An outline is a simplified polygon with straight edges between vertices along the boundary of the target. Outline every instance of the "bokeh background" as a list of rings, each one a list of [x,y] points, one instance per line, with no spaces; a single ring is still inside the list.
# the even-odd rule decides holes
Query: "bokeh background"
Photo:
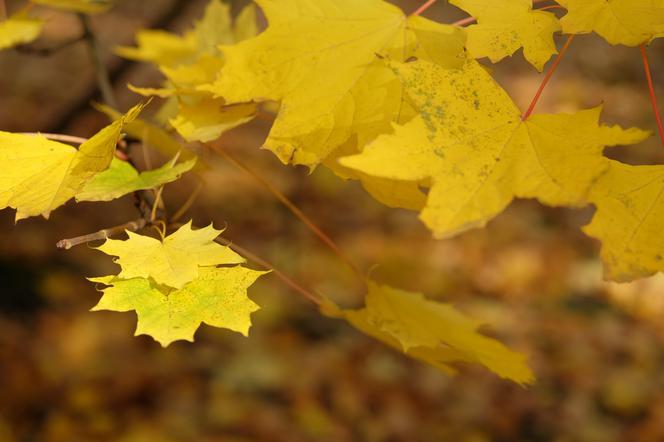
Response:
[[[35,218],[14,224],[12,210],[0,212],[0,441],[286,441],[589,441],[664,441],[664,276],[621,285],[602,282],[597,243],[580,232],[593,210],[550,209],[531,201],[518,201],[488,226],[447,241],[434,241],[414,213],[382,207],[353,182],[343,182],[321,168],[314,173],[281,165],[270,152],[259,149],[270,123],[260,119],[225,135],[218,141],[280,189],[327,231],[360,266],[385,283],[454,303],[464,311],[488,322],[487,332],[528,355],[539,382],[523,389],[476,367],[464,367],[455,379],[406,357],[338,322],[324,317],[274,277],[264,277],[249,293],[263,308],[255,314],[250,338],[202,325],[194,343],[178,342],[164,350],[148,336],[133,337],[136,318],[133,313],[89,312],[100,296],[84,276],[101,276],[117,270],[108,257],[84,245],[66,252],[55,249],[57,240],[92,232],[137,218],[132,196],[107,204],[69,204],[55,212],[49,221]],[[207,185],[190,215],[198,225],[228,226],[224,236],[266,258],[303,285],[324,293],[346,307],[362,304],[361,286],[338,260],[267,192],[222,160],[208,155]],[[45,56],[33,50],[57,46],[82,34],[77,16],[40,7],[34,9],[49,22],[42,37],[26,49],[0,52],[0,130],[24,132],[54,132],[88,137],[107,122],[89,103],[99,99],[88,49],[82,41]],[[604,121],[656,130],[638,49],[610,46],[595,35],[576,39],[540,103],[539,112],[571,111],[604,103]],[[206,2],[197,0],[119,1],[115,9],[93,18],[122,111],[139,100],[125,85],[158,86],[161,77],[154,68],[120,59],[112,54],[113,45],[132,43],[136,30],[147,27],[183,31],[200,15]],[[527,106],[542,77],[517,55],[490,69],[523,109]],[[609,149],[609,155],[634,164],[663,163],[664,149],[655,137],[637,147]],[[664,96],[664,38],[648,48],[660,98]],[[167,205],[176,209],[197,185],[189,176],[166,190]],[[425,14],[442,22],[453,22],[465,15],[442,0]],[[419,1],[398,2],[407,11],[416,10]],[[8,0],[9,11],[20,9],[23,1]],[[245,3],[233,2],[235,12]]]

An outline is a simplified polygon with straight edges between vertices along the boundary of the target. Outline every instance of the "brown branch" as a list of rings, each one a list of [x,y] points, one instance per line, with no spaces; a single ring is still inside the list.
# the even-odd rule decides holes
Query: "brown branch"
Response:
[[[654,85],[648,57],[645,45],[641,45],[640,49],[648,86],[650,99],[654,114],[657,125],[660,138],[663,146],[664,146],[664,125],[659,109]]]
[[[227,152],[222,148],[208,143],[204,143],[205,146],[211,149],[229,162],[237,168],[253,178],[259,184],[268,191],[278,200],[315,235],[351,269],[358,277],[362,282],[366,283],[366,277],[353,262],[333,240],[306,215],[284,194],[261,176],[239,160]]]
[[[29,55],[37,56],[42,57],[47,57],[55,54],[62,50],[67,48],[79,42],[84,40],[84,36],[80,36],[69,40],[64,41],[49,47],[36,47],[28,45],[21,45],[14,48],[17,52]]]
[[[114,227],[108,228],[91,234],[79,236],[74,238],[60,240],[55,246],[60,249],[68,250],[75,246],[82,244],[86,244],[95,241],[108,239],[107,238],[121,234],[127,231],[135,232],[145,227],[148,222],[143,218]]]
[[[84,14],[79,14],[79,18],[84,30],[83,38],[88,42],[95,70],[98,87],[101,93],[104,103],[114,108],[117,108],[117,102],[116,102],[110,77],[102,56],[101,48],[97,39],[92,29],[90,18]]]
[[[215,241],[232,249],[242,256],[257,264],[264,269],[270,271],[286,285],[310,301],[319,306],[322,304],[322,300],[310,291],[306,289],[282,272],[274,268],[272,264],[244,248],[222,237],[218,237]]]

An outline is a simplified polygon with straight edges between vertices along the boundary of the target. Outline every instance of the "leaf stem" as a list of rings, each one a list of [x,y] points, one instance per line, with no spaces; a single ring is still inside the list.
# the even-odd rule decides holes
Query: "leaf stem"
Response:
[[[659,135],[664,147],[664,124],[663,124],[659,109],[650,67],[650,65],[645,45],[641,45],[640,50],[642,58],[648,85],[650,98],[655,117],[657,123]]]
[[[286,285],[315,304],[320,306],[322,302],[319,298],[310,291],[306,289],[282,272],[278,270],[269,262],[246,249],[222,237],[218,237],[215,241],[232,249],[244,257],[257,264],[266,270],[270,271]]]
[[[63,142],[73,144],[79,145],[84,143],[89,140],[86,138],[79,137],[61,134],[34,132],[24,132],[19,135],[36,136],[41,136],[50,140]]]
[[[88,42],[95,70],[97,82],[101,95],[105,103],[106,104],[114,108],[118,107],[116,102],[110,77],[102,56],[101,48],[97,39],[92,29],[90,18],[84,14],[79,14],[79,18],[84,30],[83,38]]]
[[[457,26],[461,27],[472,24],[476,22],[476,17],[468,17],[457,21],[451,24],[453,26]],[[551,5],[549,6],[545,6],[541,8],[537,8],[536,10],[542,11],[550,9],[566,9],[559,5]],[[533,0],[533,5],[544,2],[549,0]]]
[[[97,232],[68,239],[63,239],[56,244],[56,247],[60,249],[68,250],[75,246],[99,240],[104,240],[110,237],[121,234],[127,231],[135,232],[142,229],[147,225],[147,221],[143,218],[141,218],[121,225],[101,230]]]
[[[423,4],[415,11],[410,15],[414,16],[418,16],[424,12],[428,9],[434,4],[435,4],[437,0],[429,0]]]
[[[353,262],[331,238],[320,228],[279,190],[253,170],[222,148],[208,143],[204,144],[239,169],[246,173],[267,190],[287,208],[313,233],[331,250],[354,272],[362,282],[366,282],[366,277]]]
[[[546,74],[537,91],[528,109],[523,115],[521,119],[522,121],[526,121],[530,116],[534,110],[543,92],[556,70],[562,59],[566,53],[575,36],[572,33],[568,38],[563,47],[556,58]]]

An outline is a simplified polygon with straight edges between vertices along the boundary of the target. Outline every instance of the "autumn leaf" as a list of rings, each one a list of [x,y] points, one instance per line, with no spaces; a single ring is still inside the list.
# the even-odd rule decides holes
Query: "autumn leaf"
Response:
[[[176,180],[184,173],[192,169],[196,163],[195,158],[176,165],[174,160],[159,168],[139,173],[132,165],[125,161],[114,158],[109,168],[92,178],[76,196],[76,201],[109,201],[139,190],[153,189]]]
[[[137,37],[139,44],[139,48],[118,48],[117,53],[128,58],[156,63],[168,80],[168,84],[162,88],[141,88],[130,85],[130,90],[145,96],[178,97],[178,110],[176,115],[169,120],[170,125],[187,141],[212,141],[228,130],[250,121],[255,116],[256,108],[254,104],[245,103],[227,107],[225,100],[213,97],[211,93],[196,89],[198,85],[214,82],[225,63],[217,47],[222,44],[231,44],[246,38],[252,37],[257,31],[255,9],[252,4],[243,9],[234,24],[230,13],[230,6],[217,0],[212,0],[207,7],[202,20],[197,23],[193,30],[181,37],[167,33],[139,33]]]
[[[0,160],[5,166],[0,169],[0,209],[11,207],[16,209],[16,220],[39,215],[48,218],[51,212],[78,194],[92,178],[109,167],[112,161],[117,143],[120,138],[123,126],[134,119],[142,109],[142,104],[131,109],[128,113],[105,128],[80,146],[78,150],[68,145],[37,136],[0,132]]]
[[[427,300],[422,294],[404,291],[370,281],[365,308],[358,310],[341,310],[329,301],[325,301],[322,311],[329,316],[344,318],[361,331],[413,357],[433,365],[448,374],[455,374],[456,370],[451,364],[458,362],[478,363],[502,377],[521,384],[529,384],[534,382],[534,375],[526,363],[524,355],[511,351],[499,342],[480,334],[477,329],[483,324],[468,317],[449,305]]]
[[[192,230],[191,221],[160,241],[156,239],[131,232],[127,232],[129,238],[125,240],[115,240],[109,239],[97,249],[109,255],[117,257],[115,261],[122,269],[118,275],[120,279],[143,278],[152,278],[156,283],[179,289],[198,277],[200,267],[243,263],[244,259],[229,248],[214,242],[214,239],[222,232],[214,229],[211,225],[201,229]]]
[[[44,5],[51,7],[68,11],[91,14],[94,14],[106,12],[113,4],[111,0],[31,0],[32,3]]]
[[[651,275],[664,270],[664,239],[661,235],[664,216],[664,165],[633,166],[611,160],[609,170],[598,180],[589,198],[596,206],[597,210],[590,224],[583,229],[589,235],[602,241],[601,254],[604,262],[605,278],[623,282]]]
[[[30,43],[39,37],[44,24],[43,20],[29,18],[24,14],[16,14],[4,21],[0,21],[0,50],[10,48],[22,44]]]
[[[122,312],[135,311],[138,319],[135,335],[150,335],[164,347],[175,341],[181,340],[193,341],[195,332],[202,323],[235,331],[247,336],[251,323],[251,313],[258,310],[259,306],[248,298],[247,289],[264,273],[239,266],[218,268],[212,267],[201,268],[198,276],[179,289],[173,289],[161,286],[149,279],[142,278],[122,279],[112,276],[89,279],[94,282],[108,286],[101,290],[104,295],[92,311],[108,310]]]
[[[459,29],[429,21],[421,17],[407,17],[395,6],[380,0],[257,0],[269,22],[267,30],[258,36],[234,45],[221,47],[226,63],[215,83],[199,86],[230,103],[277,101],[282,104],[265,145],[284,162],[313,167],[326,159],[338,148],[348,142],[358,149],[379,134],[389,129],[389,123],[407,118],[401,85],[378,58],[383,57],[404,60],[417,53],[443,63],[457,65],[463,62],[463,34]]]
[[[567,13],[560,21],[562,25],[563,32],[569,34],[584,34],[595,32],[613,45],[638,46],[664,34],[664,0],[556,0],[567,9]]]
[[[648,133],[635,129],[625,130],[598,124],[601,107],[572,114],[536,115],[523,122],[519,111],[507,94],[476,61],[470,60],[463,69],[448,69],[423,61],[404,64],[389,63],[401,80],[419,112],[418,116],[404,125],[396,126],[393,134],[380,136],[360,154],[340,159],[342,165],[376,177],[422,183],[427,181],[430,189],[420,217],[438,238],[447,237],[468,229],[483,226],[506,207],[515,198],[536,198],[544,204],[555,206],[578,206],[587,204],[588,192],[595,181],[608,167],[602,153],[605,146],[636,143],[647,137]]]
[[[477,19],[478,24],[469,26],[465,28],[468,37],[466,45],[471,55],[476,58],[489,57],[492,63],[496,63],[506,57],[510,56],[520,48],[523,48],[524,56],[533,66],[542,71],[545,63],[557,52],[552,34],[560,30],[560,25],[555,15],[544,11],[533,11],[531,0],[509,0],[500,2],[483,0],[451,0],[450,3],[464,10]]]

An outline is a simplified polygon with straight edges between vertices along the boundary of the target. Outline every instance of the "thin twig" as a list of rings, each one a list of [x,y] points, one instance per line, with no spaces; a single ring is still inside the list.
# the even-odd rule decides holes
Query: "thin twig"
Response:
[[[151,212],[150,215],[150,222],[153,223],[156,221],[157,217],[157,210],[160,206],[163,207],[162,202],[162,196],[164,188],[164,185],[161,185],[156,193],[156,195],[155,200],[152,206]]]
[[[170,219],[171,222],[176,222],[180,220],[187,212],[191,208],[198,196],[201,192],[204,186],[203,180],[199,181],[197,186],[187,199],[183,204],[175,213]]]
[[[451,24],[453,26],[457,26],[461,27],[469,25],[474,23],[477,21],[475,17],[468,17],[457,21]],[[552,9],[567,9],[559,5],[551,5],[549,6],[545,6],[541,8],[537,8],[536,10],[541,11]],[[549,0],[533,0],[533,5],[544,2]]]
[[[96,75],[98,87],[101,93],[104,103],[114,108],[117,108],[117,104],[115,99],[112,85],[109,74],[103,59],[101,49],[98,41],[92,29],[90,18],[84,14],[79,14],[79,18],[84,30],[84,38],[88,43],[91,53]]]
[[[651,102],[658,128],[658,130],[663,147],[664,145],[664,124],[663,124],[658,105],[648,57],[645,45],[641,45],[640,47],[643,63],[648,85],[650,98]]]
[[[567,51],[575,36],[573,34],[568,37],[566,42],[551,66],[546,74],[535,95],[528,109],[523,115],[521,119],[522,121],[526,121],[530,116],[534,110],[545,88],[552,77],[557,68]]]
[[[410,15],[414,16],[418,16],[424,12],[430,7],[434,4],[435,4],[437,0],[429,0],[423,4],[415,11]]]
[[[79,137],[61,134],[46,133],[24,132],[20,135],[35,136],[41,136],[50,140],[57,141],[79,145],[84,143],[89,140],[86,138]]]
[[[319,297],[303,287],[292,279],[280,271],[274,268],[272,264],[244,248],[232,242],[221,237],[218,237],[215,241],[232,249],[244,257],[257,264],[266,270],[270,271],[285,284],[292,289],[303,296],[310,301],[319,306],[323,303],[319,298]]]
[[[115,227],[107,228],[91,234],[79,236],[74,238],[60,240],[56,245],[57,248],[67,250],[78,245],[100,240],[104,240],[110,237],[121,234],[127,231],[135,232],[145,227],[147,223],[145,219],[141,218]]]
[[[17,52],[25,54],[37,56],[42,57],[47,57],[53,55],[66,48],[79,42],[84,40],[84,36],[80,36],[73,39],[68,40],[64,41],[52,46],[43,48],[26,45],[21,45],[14,48]]]
[[[239,169],[251,177],[280,201],[286,207],[313,233],[345,263],[358,277],[361,281],[366,282],[366,277],[353,262],[333,240],[324,232],[287,197],[270,183],[257,173],[226,151],[221,147],[206,143],[205,145]]]

